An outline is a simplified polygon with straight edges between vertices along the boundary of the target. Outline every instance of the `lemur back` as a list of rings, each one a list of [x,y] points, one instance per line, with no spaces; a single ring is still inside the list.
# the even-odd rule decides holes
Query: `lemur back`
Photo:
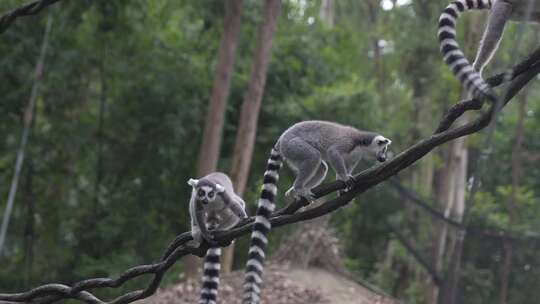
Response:
[[[267,236],[271,228],[270,216],[275,208],[275,199],[280,170],[283,159],[296,172],[296,178],[292,188],[287,191],[286,196],[292,196],[296,199],[302,197],[312,200],[311,188],[315,187],[321,183],[326,175],[328,167],[327,162],[335,169],[341,179],[348,179],[359,159],[367,154],[375,154],[379,161],[384,161],[386,157],[386,150],[391,141],[375,133],[362,131],[335,123],[322,121],[305,121],[293,125],[282,134],[272,149],[265,172],[254,225],[252,231],[245,276],[243,304],[254,304],[260,302],[260,296],[265,256],[265,251],[268,241]]]
[[[457,0],[450,3],[444,10],[439,19],[439,26],[438,35],[440,43],[440,48],[445,62],[470,94],[476,97],[485,97],[491,100],[496,99],[488,84],[482,79],[481,74],[483,69],[491,59],[498,48],[504,29],[505,25],[508,20],[520,21],[530,18],[531,21],[540,22],[540,1],[534,0]],[[475,9],[489,9],[491,13],[473,64],[472,66],[462,52],[456,39],[456,21],[463,11]]]
[[[235,226],[242,218],[246,218],[245,205],[244,201],[234,192],[232,183],[229,177],[223,173],[215,172],[208,175],[200,179],[190,179],[187,183],[193,187],[190,205],[190,211],[192,227],[192,235],[195,242],[200,244],[203,239],[212,243],[204,258],[202,284],[200,300],[199,304],[216,304],[219,284],[219,277],[221,248],[217,245],[213,244],[213,235],[210,233],[217,230],[227,230]]]

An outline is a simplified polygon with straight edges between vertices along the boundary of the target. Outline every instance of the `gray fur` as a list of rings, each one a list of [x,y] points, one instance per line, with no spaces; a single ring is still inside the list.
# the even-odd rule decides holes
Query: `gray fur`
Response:
[[[211,245],[206,254],[204,262],[202,282],[199,304],[215,304],[217,301],[217,296],[219,284],[219,276],[221,249],[214,241],[213,232],[219,230],[227,230],[233,227],[243,218],[247,217],[245,210],[245,202],[234,192],[233,185],[229,177],[225,173],[215,172],[208,175],[198,180],[194,179],[190,179],[187,183],[193,187],[189,208],[191,219],[192,236],[195,242],[199,245],[204,238]]]
[[[243,218],[247,217],[245,210],[245,201],[234,192],[232,183],[230,179],[226,174],[218,172],[213,172],[198,180],[190,179],[189,183],[193,188],[189,208],[191,219],[191,223],[192,235],[195,242],[200,244],[203,239],[211,243],[213,242],[213,234],[207,229],[218,230],[227,230],[233,227]],[[204,195],[199,195],[199,191],[204,192]]]
[[[529,17],[532,22],[540,22],[540,1],[532,0],[495,0],[490,11],[488,22],[477,52],[476,58],[473,64],[474,69],[481,74],[484,68],[489,62],[498,48],[503,35],[505,25],[508,20],[517,21],[526,21]]]
[[[310,188],[316,187],[323,181],[328,171],[328,165],[334,169],[339,180],[350,182],[352,177],[352,172],[361,159],[369,155],[376,156],[379,161],[385,161],[387,147],[391,141],[376,133],[363,131],[347,126],[332,122],[322,121],[305,121],[293,125],[283,133],[276,144],[276,148],[289,166],[296,174],[296,178],[291,188],[287,191],[286,196],[291,196],[295,198],[304,197],[310,199],[313,195]]]

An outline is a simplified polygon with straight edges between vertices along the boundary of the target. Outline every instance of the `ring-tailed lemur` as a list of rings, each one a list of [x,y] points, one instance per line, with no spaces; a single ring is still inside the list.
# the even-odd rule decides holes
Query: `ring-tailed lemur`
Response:
[[[481,74],[483,69],[492,58],[498,47],[503,34],[504,26],[508,20],[521,21],[530,17],[532,21],[540,22],[540,1],[534,0],[455,0],[446,7],[439,19],[439,26],[438,35],[440,43],[440,47],[444,60],[467,90],[470,93],[474,96],[482,96],[495,101],[495,98],[488,84],[482,79]],[[490,9],[489,19],[474,61],[473,65],[466,59],[456,40],[456,21],[460,14],[465,11],[472,9]]]
[[[214,238],[212,232],[218,230],[227,230],[233,227],[242,219],[247,217],[245,210],[245,202],[234,191],[232,183],[229,177],[225,173],[215,172],[208,175],[200,179],[189,179],[188,184],[193,187],[189,208],[191,219],[192,236],[197,245],[201,243],[203,239],[210,243],[210,247],[207,252],[204,261],[200,304],[216,304],[219,279],[221,248],[215,244]]]
[[[337,178],[346,182],[349,187],[354,180],[351,173],[362,157],[373,154],[380,163],[386,161],[386,153],[390,140],[376,133],[361,131],[355,128],[331,122],[321,121],[305,121],[293,125],[281,135],[271,152],[264,175],[262,189],[258,203],[258,207],[252,232],[245,275],[243,303],[258,303],[260,299],[260,292],[267,240],[267,236],[271,228],[269,217],[275,207],[274,199],[276,195],[280,169],[283,158],[296,174],[296,178],[292,187],[285,194],[297,198],[304,197],[311,201],[313,197],[311,189],[323,182],[328,170],[328,164],[337,172]]]

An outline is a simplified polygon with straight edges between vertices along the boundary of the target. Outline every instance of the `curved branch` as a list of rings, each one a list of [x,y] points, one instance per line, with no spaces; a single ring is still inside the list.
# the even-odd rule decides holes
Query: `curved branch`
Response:
[[[479,100],[474,98],[459,102],[449,109],[439,124],[438,128],[436,129],[435,133],[439,133],[445,131],[450,128],[453,123],[462,115],[467,111],[472,110],[478,110],[482,108],[483,104],[483,100]],[[511,69],[511,75],[510,80],[514,80],[519,76],[523,74],[540,61],[540,48],[538,48],[526,58],[526,59],[519,63]],[[503,84],[507,73],[500,73],[485,80],[492,87],[497,87]]]
[[[20,7],[14,9],[0,16],[0,34],[6,31],[7,29],[18,17],[34,15],[38,13],[46,7],[61,0],[36,0]]]
[[[190,232],[185,232],[175,238],[165,251],[160,261],[154,264],[137,266],[126,271],[116,279],[104,278],[89,279],[74,284],[70,287],[66,285],[56,284],[46,284],[23,293],[7,294],[0,294],[0,303],[19,303],[23,302],[50,303],[70,298],[93,304],[109,303],[120,304],[128,303],[148,297],[156,291],[164,274],[179,258],[188,254],[203,256],[208,248],[208,243],[203,243],[197,249],[188,244],[192,240]],[[488,126],[492,119],[495,111],[492,105],[489,109],[481,114],[474,120],[466,124],[449,130],[452,123],[465,112],[459,107],[452,108],[442,120],[450,123],[444,130],[420,141],[398,155],[390,161],[366,170],[355,176],[356,181],[354,187],[342,195],[316,207],[297,212],[307,202],[297,201],[274,213],[270,220],[273,226],[277,227],[322,216],[346,205],[357,196],[402,171],[424,156],[435,148],[451,140],[477,132]],[[540,72],[540,48],[525,61],[517,65],[521,70],[514,68],[515,73],[502,104],[506,105],[524,86]],[[89,290],[100,288],[116,288],[134,278],[146,274],[154,274],[153,278],[146,289],[129,292],[108,302],[104,302],[91,294]],[[250,218],[243,221],[234,229],[216,234],[216,240],[220,245],[225,246],[238,237],[249,233],[254,219]],[[324,196],[346,187],[342,181],[336,181],[316,187],[313,191],[316,198]]]

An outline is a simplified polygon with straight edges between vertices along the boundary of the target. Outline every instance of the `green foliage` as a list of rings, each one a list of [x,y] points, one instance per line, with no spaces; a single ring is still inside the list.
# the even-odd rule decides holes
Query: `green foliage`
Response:
[[[17,198],[0,271],[0,292],[18,291],[46,282],[71,282],[90,277],[114,276],[134,265],[155,262],[174,236],[189,229],[187,205],[191,189],[185,183],[194,174],[215,68],[224,15],[222,1],[123,0],[119,1],[63,1],[38,15],[19,19],[0,39],[0,91],[3,97],[0,107],[0,196],[6,199],[20,136],[23,111],[30,94],[36,62],[48,13],[55,20],[25,166]],[[319,22],[319,1],[284,1],[272,52],[251,172],[245,198],[252,215],[268,153],[281,132],[294,122],[307,119],[333,120],[382,133],[393,140],[391,148],[396,154],[433,131],[444,110],[459,99],[459,88],[454,76],[442,62],[435,37],[438,14],[446,1],[413,1],[386,11],[375,5],[373,17],[366,1],[336,1],[335,27],[329,27]],[[335,213],[331,222],[343,242],[346,267],[358,275],[369,278],[381,288],[411,303],[424,303],[426,273],[383,222],[391,218],[429,261],[432,252],[434,223],[424,212],[412,208],[388,186],[383,184],[357,198],[355,202]],[[471,222],[479,229],[505,228],[524,235],[537,235],[540,230],[539,210],[540,168],[536,164],[540,149],[540,114],[538,89],[531,85],[525,126],[524,171],[516,196],[517,219],[510,223],[506,206],[512,196],[510,162],[517,117],[517,104],[510,104],[500,115],[494,139],[494,152],[471,210]],[[230,170],[239,109],[248,83],[262,7],[261,1],[244,1],[241,33],[227,110],[219,170]],[[496,240],[468,235],[464,254],[461,290],[468,303],[497,302],[501,271],[502,244]],[[516,242],[509,294],[513,303],[530,303],[540,295],[533,285],[540,278],[536,244]],[[421,182],[430,161],[435,169],[445,166],[441,156],[434,153],[402,174],[399,178],[426,196],[433,196],[432,186]],[[512,24],[490,71],[504,69],[524,56],[515,54],[512,35],[524,34],[523,41],[534,40],[532,29],[522,33]],[[274,250],[296,226],[289,226],[273,230],[269,249]],[[248,240],[246,236],[237,241],[235,265],[240,268],[245,260]],[[478,135],[470,138],[471,165],[476,162],[485,137]],[[27,223],[35,222],[32,267],[28,267]],[[280,182],[280,196],[291,184],[293,175],[284,168]],[[177,265],[166,275],[164,285],[178,281],[183,269]],[[3,12],[26,1],[3,0],[0,7]],[[144,287],[147,277],[124,286],[122,290]],[[33,218],[26,216],[30,201],[36,204]],[[375,45],[381,41],[387,43],[377,58]],[[112,296],[121,291],[107,290],[99,295]],[[100,112],[105,114],[100,128]],[[31,176],[28,169],[30,161],[33,165]]]

